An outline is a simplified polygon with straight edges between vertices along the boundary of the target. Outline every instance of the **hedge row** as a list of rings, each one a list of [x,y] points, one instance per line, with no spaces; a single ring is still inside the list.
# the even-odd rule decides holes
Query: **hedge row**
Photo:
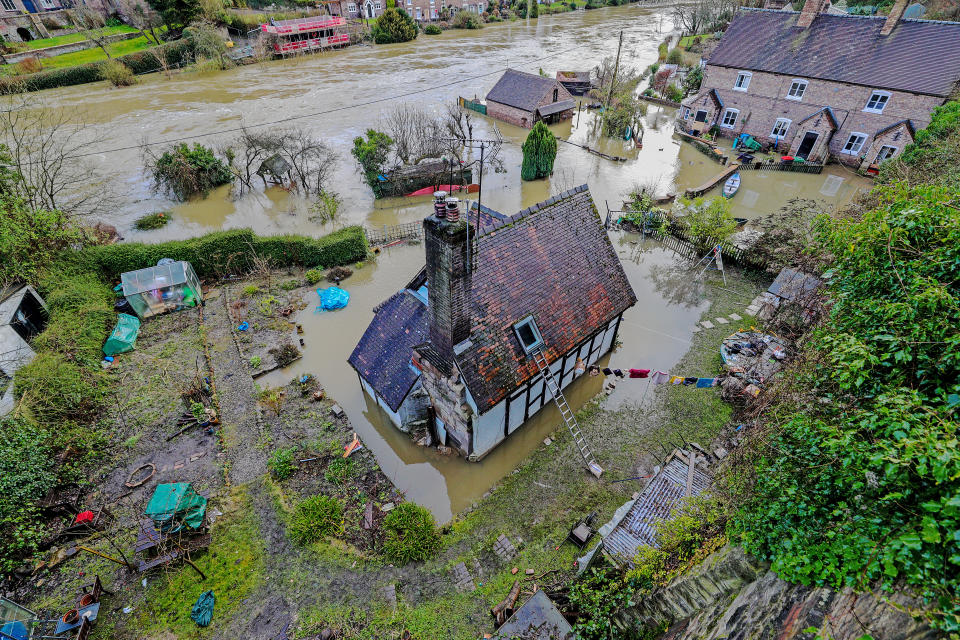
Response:
[[[0,93],[31,91],[95,82],[102,79],[101,70],[106,61],[99,61],[70,67],[40,72],[26,76],[0,78]],[[163,54],[168,67],[178,67],[193,60],[194,48],[193,42],[187,38],[179,40],[156,47],[115,58],[127,66],[136,74],[143,74],[158,71],[160,67],[154,53]]]
[[[129,243],[91,247],[67,255],[59,266],[76,271],[95,271],[108,280],[116,280],[122,273],[154,265],[162,258],[167,257],[190,262],[200,278],[244,273],[252,268],[254,256],[268,257],[275,267],[295,266],[307,268],[335,266],[363,260],[368,252],[366,237],[361,226],[352,226],[319,238],[296,235],[259,236],[249,229],[243,229],[215,232],[192,239],[155,244]]]

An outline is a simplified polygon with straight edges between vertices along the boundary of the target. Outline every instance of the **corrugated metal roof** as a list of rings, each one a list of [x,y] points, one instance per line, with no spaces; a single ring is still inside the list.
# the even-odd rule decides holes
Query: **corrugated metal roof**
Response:
[[[886,36],[880,34],[886,18],[882,17],[819,14],[808,28],[797,27],[798,12],[755,9],[742,9],[729,26],[716,49],[709,58],[707,64],[808,78],[816,78],[871,87],[946,97],[951,94],[960,78],[960,23],[917,20],[903,20]]]
[[[603,541],[604,550],[624,564],[632,566],[632,560],[641,546],[649,546],[656,547],[656,523],[669,517],[671,512],[684,496],[687,484],[688,468],[687,462],[674,455],[654,477],[637,499],[631,509],[621,521]],[[695,465],[692,487],[692,495],[699,495],[708,488],[711,482],[711,477]]]

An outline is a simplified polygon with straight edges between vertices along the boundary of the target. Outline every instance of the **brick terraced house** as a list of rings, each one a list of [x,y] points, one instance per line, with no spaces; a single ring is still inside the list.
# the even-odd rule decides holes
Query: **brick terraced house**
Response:
[[[479,460],[521,427],[524,422],[552,400],[533,355],[542,352],[561,390],[583,374],[576,363],[593,364],[613,347],[623,312],[637,301],[585,184],[509,216],[474,206],[469,211],[470,226],[460,217],[457,198],[437,198],[434,214],[424,220],[426,267],[402,290],[374,309],[376,314],[349,359],[367,393],[403,431],[418,420],[427,420],[434,443],[448,446],[471,460]]]
[[[887,17],[857,16],[828,14],[830,0],[807,0],[801,12],[758,9],[741,9],[706,62],[700,93],[684,100],[678,114],[678,122],[685,131],[699,134],[716,126],[723,136],[748,133],[762,142],[774,143],[781,152],[819,163],[831,158],[863,170],[899,154],[913,140],[914,132],[929,124],[932,111],[957,92],[960,79],[960,24],[901,18],[909,0],[898,0]]]
[[[520,127],[531,129],[537,121],[543,120],[548,125],[571,117],[576,106],[572,94],[556,79],[509,69],[502,76],[486,96],[486,115]]]

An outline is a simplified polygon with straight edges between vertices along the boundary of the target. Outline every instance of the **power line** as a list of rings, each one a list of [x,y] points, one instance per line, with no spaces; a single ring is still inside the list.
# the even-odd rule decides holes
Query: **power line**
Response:
[[[441,84],[392,96],[374,99],[368,101],[350,104],[310,113],[286,117],[281,119],[250,125],[245,125],[152,142],[147,142],[142,145],[133,145],[76,154],[64,157],[71,159],[139,149],[145,146],[152,146],[176,143],[214,135],[239,132],[243,130],[277,125],[296,120],[326,115],[359,107],[363,107],[408,97],[436,90],[454,86],[500,73],[510,68],[504,67],[492,71],[467,77]],[[564,54],[578,50],[582,46],[577,46],[554,53],[550,55],[528,61],[527,64],[537,63]]]

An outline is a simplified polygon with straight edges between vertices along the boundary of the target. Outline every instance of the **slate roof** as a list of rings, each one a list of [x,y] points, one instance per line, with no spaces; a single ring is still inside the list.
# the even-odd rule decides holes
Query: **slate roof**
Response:
[[[513,331],[513,324],[528,315],[533,315],[545,343],[545,355],[550,363],[568,352],[635,303],[637,299],[604,228],[587,185],[582,185],[480,229],[477,250],[477,266],[473,278],[471,346],[456,357],[456,361],[480,412],[484,413],[538,372],[535,362],[524,353]]]
[[[688,465],[685,459],[674,456],[654,477],[638,497],[629,511],[620,522],[603,541],[604,549],[621,563],[630,565],[640,546],[657,546],[655,524],[668,517],[684,496],[688,478]],[[695,464],[692,488],[692,495],[698,495],[708,488],[712,478]]]
[[[709,59],[707,64],[810,78],[816,78],[877,88],[948,97],[960,78],[960,23],[913,20],[902,20],[888,36],[879,35],[885,21],[885,17],[818,15],[808,29],[796,27],[799,12],[742,8],[730,25]]]
[[[494,640],[513,640],[517,638],[523,638],[527,640],[566,640],[572,637],[572,628],[543,590],[537,590],[497,631]]]
[[[768,292],[788,301],[792,301],[806,294],[815,290],[822,285],[821,281],[815,277],[790,268],[783,268],[769,288]]]
[[[419,376],[410,366],[411,348],[427,339],[429,333],[427,308],[420,299],[407,290],[402,290],[375,308],[374,318],[359,341],[348,361],[385,401],[393,411],[397,411]]]
[[[538,107],[537,110],[541,116],[547,116],[564,111],[575,109],[575,102],[572,100],[561,100],[561,101]]]
[[[517,108],[525,111],[534,112],[541,99],[555,88],[558,83],[557,79],[523,72],[508,68],[486,96],[486,100],[496,102]]]

